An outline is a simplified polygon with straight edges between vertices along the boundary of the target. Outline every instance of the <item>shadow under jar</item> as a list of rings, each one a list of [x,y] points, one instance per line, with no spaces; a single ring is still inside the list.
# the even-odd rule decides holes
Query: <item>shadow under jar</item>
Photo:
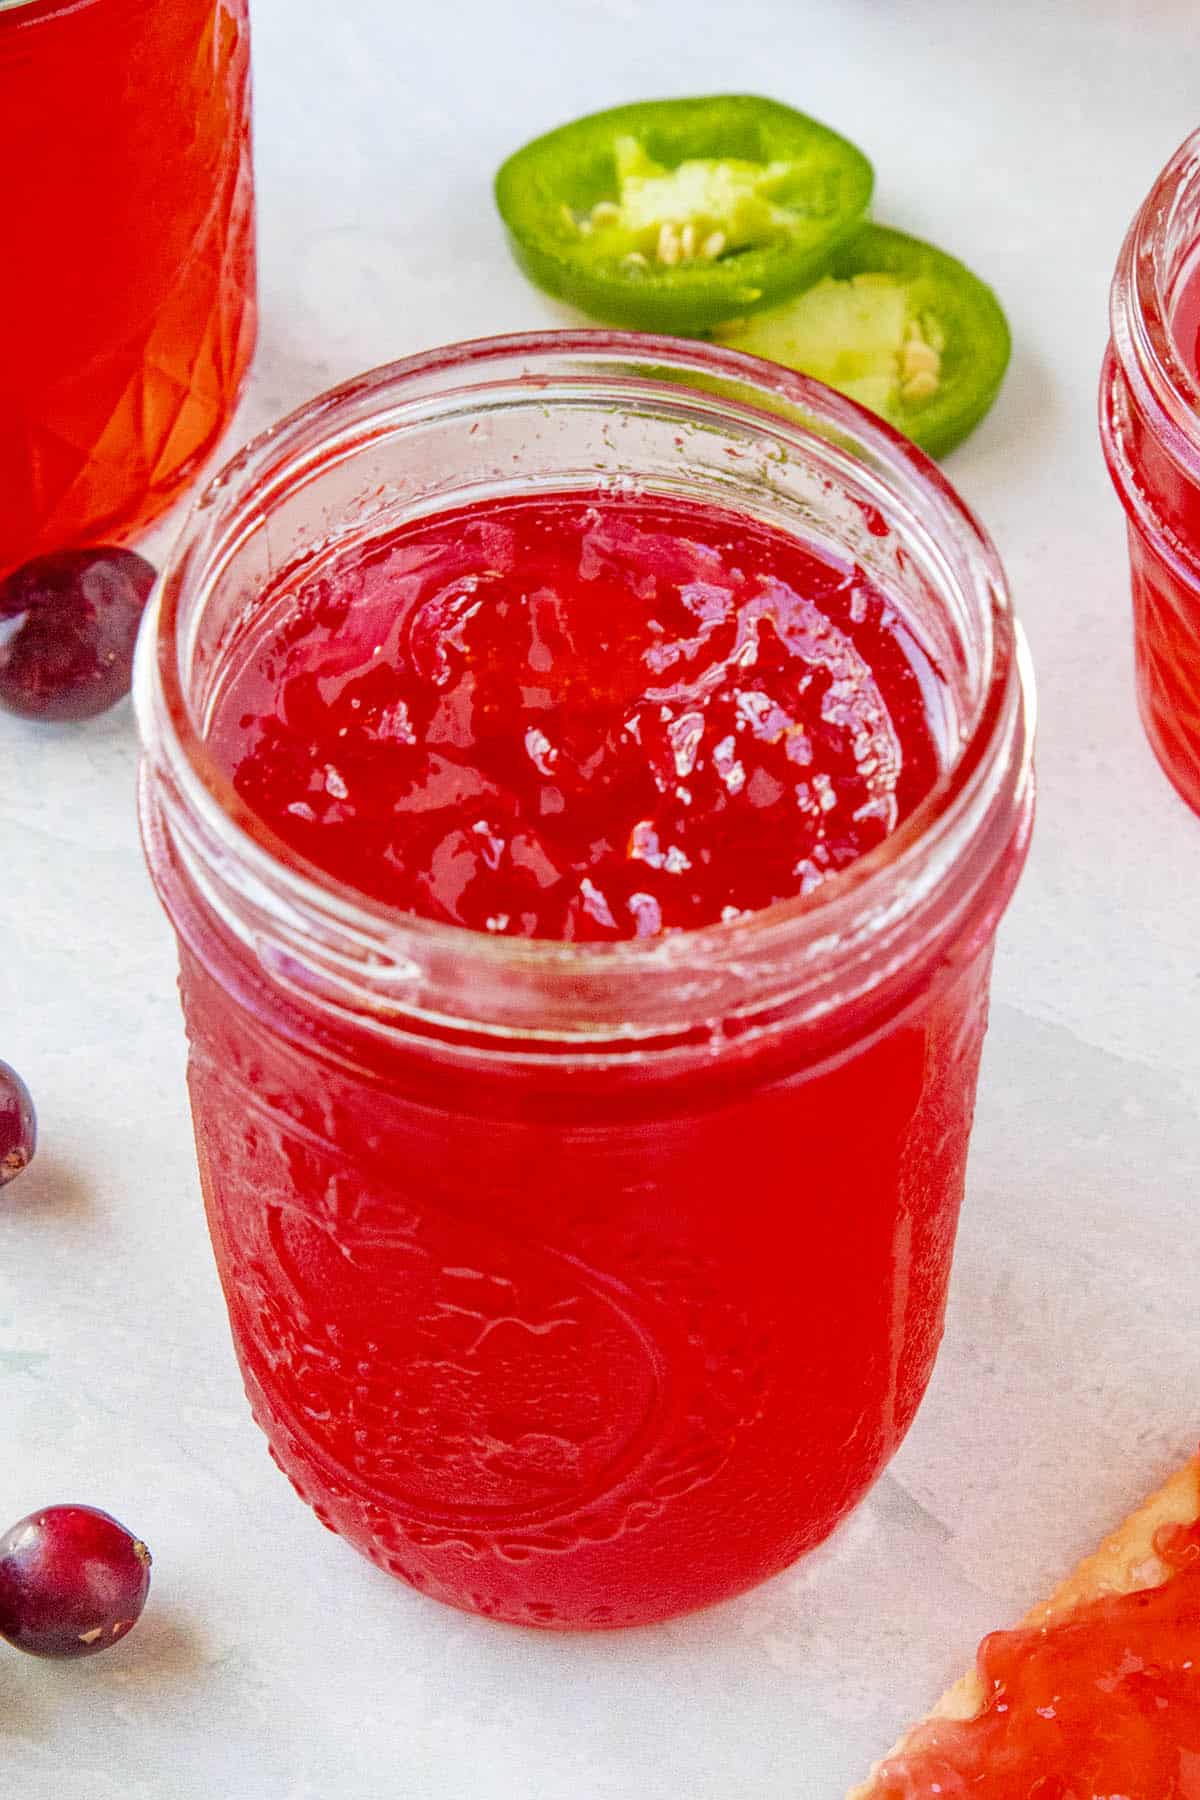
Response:
[[[1197,131],[1174,154],[1136,215],[1122,248],[1110,295],[1111,336],[1101,375],[1100,428],[1106,463],[1127,515],[1138,704],[1145,731],[1163,769],[1192,809],[1200,811],[1200,135]]]
[[[247,1392],[277,1461],[324,1521],[385,1568],[442,1601],[506,1620],[547,1627],[606,1627],[661,1619],[731,1596],[781,1569],[828,1534],[868,1488],[900,1443],[926,1388],[939,1342],[983,1035],[994,931],[1022,864],[1032,817],[1031,693],[996,554],[934,465],[857,407],[800,376],[709,346],[589,331],[459,345],[380,370],[310,404],[244,452],[205,493],[166,573],[139,647],[143,830],[151,870],[179,938],[196,1143],[211,1231]],[[871,577],[936,670],[939,777],[895,832],[813,892],[716,925],[603,944],[489,935],[391,910],[298,858],[241,799],[210,742],[213,722],[272,606],[347,550],[466,503],[594,492],[702,502],[800,541]]]
[[[247,0],[0,0],[0,167],[3,171],[4,278],[0,285],[0,576],[32,557],[71,546],[127,540],[149,523],[193,476],[228,420],[253,349],[256,314]]]

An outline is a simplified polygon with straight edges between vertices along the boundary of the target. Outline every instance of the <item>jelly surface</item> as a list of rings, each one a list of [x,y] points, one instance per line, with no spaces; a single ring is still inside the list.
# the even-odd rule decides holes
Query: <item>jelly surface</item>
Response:
[[[968,1721],[936,1720],[919,1727],[908,1754],[884,1762],[871,1792],[879,1800],[919,1800],[969,1794],[976,1800],[1196,1800],[1200,1793],[1200,1526],[1163,1528],[1154,1547],[1172,1572],[1158,1587],[1093,1600],[1048,1627],[994,1633],[982,1643],[977,1663],[987,1699],[979,1715]]]
[[[939,767],[927,702],[938,683],[901,620],[860,568],[837,564],[778,531],[684,500],[558,494],[448,513],[417,522],[303,580],[266,609],[271,623],[221,699],[210,740],[245,802],[301,856],[379,901],[482,931],[568,940],[621,939],[712,923],[812,889],[882,840],[931,788]]]

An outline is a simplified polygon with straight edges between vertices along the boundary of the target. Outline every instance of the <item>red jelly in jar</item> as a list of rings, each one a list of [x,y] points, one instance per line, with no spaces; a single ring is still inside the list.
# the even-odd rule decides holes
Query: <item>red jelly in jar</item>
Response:
[[[1121,253],[1111,292],[1111,338],[1101,378],[1100,427],[1106,462],[1127,514],[1138,698],[1143,725],[1160,763],[1188,804],[1200,811],[1200,275],[1200,131],[1173,156],[1135,218]]]
[[[278,1461],[324,1521],[398,1576],[452,1604],[527,1625],[591,1628],[656,1620],[730,1596],[783,1567],[829,1532],[885,1465],[916,1411],[936,1354],[965,1163],[994,931],[1023,859],[1032,809],[1029,701],[1001,575],[990,546],[933,466],[856,408],[806,379],[712,348],[589,332],[463,346],[380,371],[303,411],[241,458],[196,510],[142,645],[143,817],[150,865],[179,936],[198,1155],[211,1229],[248,1394]]]
[[[250,131],[250,31],[247,0],[0,0],[0,167],[3,171],[4,257],[0,293],[0,576],[31,558],[75,545],[128,540],[160,513],[196,473],[231,414],[254,345],[256,325],[254,215]]]
[[[397,908],[480,931],[566,941],[617,940],[726,921],[814,888],[883,840],[935,784],[939,758],[928,708],[939,680],[900,619],[862,571],[825,559],[778,530],[690,500],[582,492],[480,503],[416,521],[263,598],[270,624],[219,698],[208,741],[243,802],[299,855],[355,889]]]

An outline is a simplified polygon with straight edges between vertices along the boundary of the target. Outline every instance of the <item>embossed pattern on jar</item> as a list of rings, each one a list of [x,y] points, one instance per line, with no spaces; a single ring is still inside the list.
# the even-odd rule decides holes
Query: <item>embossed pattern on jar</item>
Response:
[[[990,946],[907,1022],[849,1067],[812,1078],[803,1068],[761,1085],[751,1065],[702,1107],[663,1114],[586,1082],[539,1106],[445,1066],[438,1099],[329,1056],[318,1064],[288,1037],[294,1018],[252,1019],[204,967],[185,957],[182,992],[191,1034],[190,1087],[208,1215],[247,1391],[279,1465],[328,1526],[426,1594],[519,1624],[602,1626],[641,1622],[649,1589],[659,1613],[711,1603],[781,1569],[828,1532],[894,1451],[924,1391],[940,1336],[984,1021]],[[863,1083],[877,1097],[870,1118],[861,1117]]]

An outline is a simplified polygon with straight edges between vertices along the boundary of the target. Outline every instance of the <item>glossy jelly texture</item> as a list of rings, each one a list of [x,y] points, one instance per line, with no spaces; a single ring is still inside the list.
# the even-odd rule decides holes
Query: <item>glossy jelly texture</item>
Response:
[[[127,540],[171,500],[213,444],[228,416],[252,350],[255,330],[253,211],[249,99],[249,31],[246,0],[86,0],[76,6],[34,0],[0,16],[0,164],[9,174],[3,188],[4,273],[0,293],[0,575],[34,556],[80,544]]]
[[[981,1713],[969,1721],[934,1720],[919,1727],[907,1754],[884,1762],[871,1791],[880,1800],[926,1800],[969,1793],[976,1800],[1079,1800],[1120,1795],[1125,1800],[1195,1800],[1200,1793],[1200,1527],[1162,1529],[1154,1546],[1172,1573],[1161,1585],[1133,1593],[1096,1599],[1051,1626],[991,1634],[980,1647],[978,1666],[986,1697]]]
[[[529,1626],[595,1628],[657,1620],[739,1593],[824,1538],[867,1488],[901,1440],[929,1379],[941,1328],[985,1016],[991,938],[969,937],[853,1016],[802,1029],[781,1017],[763,1037],[714,1022],[712,1040],[605,1059],[515,1040],[482,1047],[438,1026],[387,1035],[320,1011],[283,969],[270,981],[171,867],[156,870],[180,933],[193,1117],[210,1226],[247,1391],[276,1459],[324,1522],[393,1573],[444,1602]],[[212,740],[243,791],[295,848],[369,892],[500,930],[626,937],[645,927],[647,892],[665,929],[800,889],[800,862],[837,867],[915,803],[933,776],[936,693],[870,584],[775,534],[684,503],[604,503],[584,496],[427,523],[295,589],[217,704]],[[586,899],[584,879],[603,897],[612,925]],[[824,773],[832,804],[806,805]]]
[[[223,696],[210,740],[245,802],[299,854],[375,899],[479,931],[567,940],[624,938],[713,923],[810,890],[881,841],[933,785],[939,765],[925,700],[937,684],[897,616],[860,569],[840,567],[781,534],[691,502],[576,495],[520,500],[426,519],[285,591],[287,606]]]

